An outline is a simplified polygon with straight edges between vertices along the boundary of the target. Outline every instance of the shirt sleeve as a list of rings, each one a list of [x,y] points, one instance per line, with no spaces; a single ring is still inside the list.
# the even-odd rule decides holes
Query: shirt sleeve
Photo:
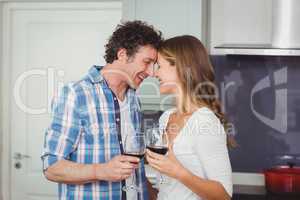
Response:
[[[45,133],[43,152],[42,154],[43,168],[44,171],[59,160],[65,159],[69,159],[70,154],[75,150],[79,139],[81,129],[80,120],[78,109],[78,104],[76,100],[76,94],[72,89],[70,85],[64,86],[58,95],[55,95],[52,101],[52,121],[50,125],[47,129]]]
[[[195,120],[193,122],[193,131],[194,133],[192,139],[193,147],[196,153],[199,158],[202,165],[207,179],[216,181],[222,184],[224,188],[231,197],[232,195],[232,171],[227,147],[226,136],[223,126],[213,112],[208,110],[206,111],[197,113]]]

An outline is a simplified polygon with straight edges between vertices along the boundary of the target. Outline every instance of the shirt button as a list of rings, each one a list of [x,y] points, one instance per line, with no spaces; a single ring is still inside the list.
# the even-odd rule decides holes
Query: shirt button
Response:
[[[118,118],[115,120],[119,122],[121,120]]]
[[[115,102],[117,99],[115,96],[114,98]]]

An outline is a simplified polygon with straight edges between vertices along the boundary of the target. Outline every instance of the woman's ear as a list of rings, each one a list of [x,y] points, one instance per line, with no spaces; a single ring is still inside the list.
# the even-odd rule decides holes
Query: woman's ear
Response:
[[[123,48],[120,48],[117,53],[117,59],[122,62],[125,62],[123,63],[127,62],[128,58],[127,54],[127,50]]]

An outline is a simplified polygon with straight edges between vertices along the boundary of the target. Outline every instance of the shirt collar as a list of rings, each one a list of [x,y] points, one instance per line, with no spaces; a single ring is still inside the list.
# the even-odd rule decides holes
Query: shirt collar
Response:
[[[108,88],[108,84],[106,82],[104,78],[100,72],[103,68],[103,66],[100,66],[94,65],[89,69],[88,73],[87,78],[94,84],[103,82],[106,87]],[[129,87],[126,93],[127,94],[129,93],[130,96],[133,96],[134,95],[136,90]]]
[[[99,83],[103,81],[104,79],[100,72],[102,70],[103,66],[97,66],[95,65],[91,67],[88,72],[88,75],[87,75],[89,79],[90,79],[92,83]]]

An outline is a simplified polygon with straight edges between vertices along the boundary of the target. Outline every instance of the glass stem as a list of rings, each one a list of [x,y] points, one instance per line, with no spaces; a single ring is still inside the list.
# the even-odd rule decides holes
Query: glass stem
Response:
[[[134,172],[133,172],[131,185],[134,186],[136,186],[136,169],[134,169]]]
[[[163,184],[164,180],[162,174],[160,172],[160,184]]]

